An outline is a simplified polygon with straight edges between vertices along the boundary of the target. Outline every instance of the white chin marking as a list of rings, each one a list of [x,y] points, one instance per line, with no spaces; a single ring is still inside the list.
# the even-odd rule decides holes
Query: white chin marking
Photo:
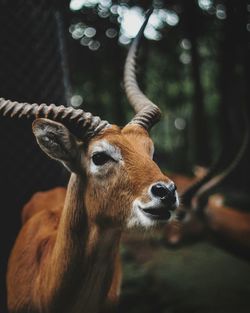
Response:
[[[135,200],[133,204],[131,215],[128,221],[127,226],[129,228],[140,227],[149,228],[156,225],[157,223],[157,222],[146,216],[139,208],[139,203],[141,203],[137,200]]]
[[[138,227],[149,228],[158,225],[162,223],[170,222],[176,219],[176,214],[177,213],[168,211],[172,215],[166,220],[156,220],[151,218],[143,213],[143,211],[139,208],[154,207],[159,207],[159,200],[155,200],[155,199],[151,200],[149,203],[145,204],[141,203],[137,198],[133,203],[132,210],[130,217],[127,223],[127,227],[130,228]]]

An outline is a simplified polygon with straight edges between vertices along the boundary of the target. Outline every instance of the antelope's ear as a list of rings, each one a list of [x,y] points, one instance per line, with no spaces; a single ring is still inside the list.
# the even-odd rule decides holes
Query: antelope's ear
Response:
[[[43,118],[39,118],[34,121],[32,125],[33,132],[40,147],[48,156],[54,159],[61,161],[68,170],[75,172],[78,167],[79,159],[79,149],[76,138],[72,135],[66,127],[60,123],[47,119]]]

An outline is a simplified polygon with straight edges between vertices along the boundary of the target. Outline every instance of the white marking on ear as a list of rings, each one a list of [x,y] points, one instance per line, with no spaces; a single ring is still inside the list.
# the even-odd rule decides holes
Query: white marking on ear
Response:
[[[120,149],[117,147],[111,144],[106,140],[103,140],[99,141],[92,147],[91,156],[99,152],[103,152],[109,156],[116,162],[122,164],[124,164]],[[93,174],[99,173],[99,172],[104,170],[106,164],[105,164],[102,166],[98,166],[93,163],[92,159],[91,158],[90,167],[90,172]]]

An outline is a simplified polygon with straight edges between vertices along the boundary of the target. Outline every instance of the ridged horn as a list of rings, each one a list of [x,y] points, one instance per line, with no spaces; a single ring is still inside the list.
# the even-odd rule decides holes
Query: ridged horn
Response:
[[[42,117],[61,122],[66,124],[69,128],[72,127],[76,136],[82,139],[88,139],[96,135],[104,129],[109,126],[109,122],[101,120],[99,116],[93,116],[90,112],[85,112],[80,109],[75,109],[71,107],[59,106],[54,105],[56,104],[45,105],[47,104],[37,104],[21,103],[0,98],[0,113],[4,116],[14,117],[21,118],[37,118]]]
[[[161,115],[160,108],[151,101],[143,94],[138,85],[135,72],[136,72],[135,65],[136,67],[136,55],[138,48],[139,43],[153,9],[150,9],[146,14],[144,23],[132,43],[127,56],[125,64],[124,73],[124,82],[125,92],[128,99],[136,114],[130,123],[142,125],[147,131],[156,123],[160,120]]]

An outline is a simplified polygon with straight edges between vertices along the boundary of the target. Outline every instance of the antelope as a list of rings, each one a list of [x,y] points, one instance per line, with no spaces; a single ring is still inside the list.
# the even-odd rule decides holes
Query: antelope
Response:
[[[14,245],[8,264],[7,278],[8,308],[11,313],[78,313],[82,312],[91,313],[101,312],[112,309],[118,300],[122,276],[119,249],[121,235],[124,230],[136,227],[147,229],[169,220],[178,206],[178,196],[175,185],[168,177],[164,175],[152,159],[154,151],[153,143],[149,136],[149,130],[160,118],[160,109],[145,96],[139,88],[135,73],[135,63],[138,46],[149,17],[149,13],[131,46],[125,63],[124,78],[125,93],[136,114],[130,122],[122,128],[104,121],[90,113],[68,107],[42,104],[19,103],[0,98],[0,113],[6,116],[33,119],[32,129],[39,146],[49,157],[62,163],[71,174],[67,188],[57,188],[44,192],[36,193],[22,210],[22,227]]]
[[[239,149],[234,158],[227,167],[220,172],[219,167],[220,159],[208,170],[203,171],[200,169],[199,173],[203,172],[203,175],[198,174],[193,178],[182,177],[174,175],[171,178],[175,180],[179,190],[181,190],[180,196],[181,200],[181,204],[178,209],[177,218],[173,220],[165,226],[163,234],[164,241],[172,245],[180,243],[182,241],[193,239],[200,239],[205,235],[221,236],[227,240],[230,240],[241,248],[249,248],[250,244],[249,236],[250,232],[250,214],[238,211],[231,207],[225,205],[223,196],[219,194],[206,195],[210,193],[224,181],[235,170],[245,153],[249,143],[249,122],[245,108],[243,108],[243,113],[245,128],[245,133]],[[182,183],[178,187],[178,180]]]

